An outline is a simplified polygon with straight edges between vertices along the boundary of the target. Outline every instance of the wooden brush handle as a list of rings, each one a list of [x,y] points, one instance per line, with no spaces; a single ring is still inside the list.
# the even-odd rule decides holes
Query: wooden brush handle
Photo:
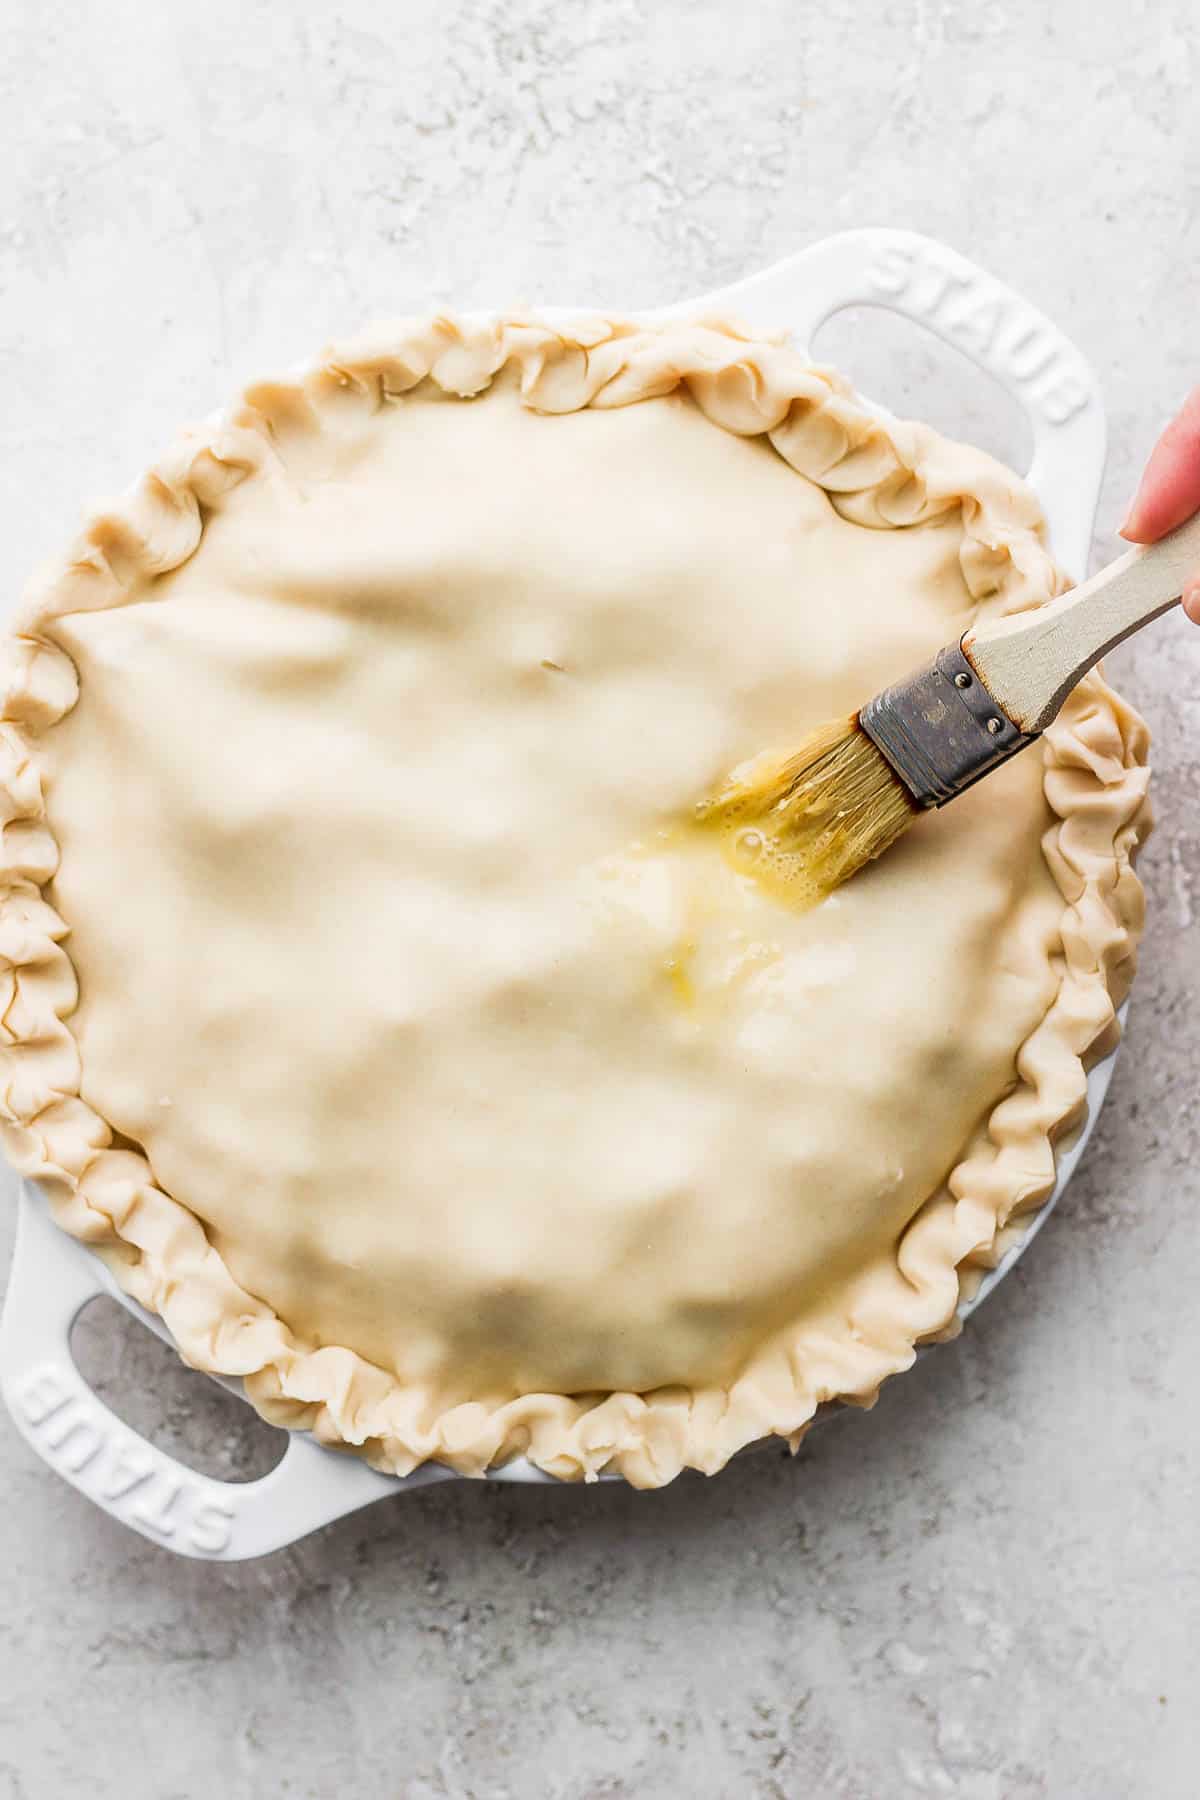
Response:
[[[1200,518],[1199,514],[1151,547],[1137,546],[1075,588],[1033,612],[1012,617],[980,633],[967,632],[962,647],[980,680],[1011,720],[1024,732],[1040,732],[1054,719],[1071,689],[1111,648],[1178,603],[1189,576],[1200,576]]]

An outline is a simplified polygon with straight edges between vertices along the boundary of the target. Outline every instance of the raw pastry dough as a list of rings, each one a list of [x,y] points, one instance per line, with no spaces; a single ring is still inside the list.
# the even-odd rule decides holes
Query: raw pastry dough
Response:
[[[1059,587],[1030,491],[993,461],[917,426],[881,421],[828,372],[728,326],[509,318],[478,328],[444,319],[392,327],[328,353],[305,380],[257,387],[222,421],[189,436],[128,501],[93,518],[72,557],[31,595],[12,646],[3,738],[6,1141],[17,1165],[47,1182],[62,1224],[95,1245],[199,1367],[241,1375],[262,1411],[401,1472],[432,1456],[472,1474],[519,1452],[566,1478],[612,1469],[654,1486],[688,1465],[710,1471],[768,1432],[796,1442],[821,1400],[866,1400],[954,1315],[963,1270],[988,1259],[1000,1230],[1053,1186],[1053,1137],[1080,1113],[1086,1058],[1107,1041],[1132,971],[1142,894],[1129,862],[1145,820],[1145,730],[1096,676],[1083,685],[1050,735],[813,912],[796,912],[734,871],[688,821],[696,801],[730,765],[855,705],[987,613],[1031,606]]]

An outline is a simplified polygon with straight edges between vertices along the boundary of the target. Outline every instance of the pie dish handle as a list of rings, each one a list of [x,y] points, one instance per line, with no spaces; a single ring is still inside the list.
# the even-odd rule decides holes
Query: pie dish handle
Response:
[[[961,351],[1014,395],[1029,422],[1035,451],[1027,475],[1044,506],[1056,558],[1077,578],[1086,572],[1106,447],[1105,415],[1097,381],[1083,356],[1048,318],[1001,281],[944,244],[915,232],[888,228],[861,228],[829,237],[762,272],[706,297],[701,306],[726,308],[755,327],[789,325],[796,340],[807,348],[821,325],[834,313],[853,304],[884,307],[911,319]]]
[[[141,1317],[148,1317],[116,1291],[99,1259],[52,1223],[44,1198],[22,1183],[16,1243],[0,1331],[0,1391],[23,1437],[46,1464],[115,1519],[178,1555],[216,1561],[240,1561],[282,1548],[322,1525],[400,1490],[447,1478],[452,1472],[429,1464],[403,1480],[380,1475],[356,1458],[331,1454],[303,1434],[291,1433],[282,1459],[266,1476],[250,1482],[231,1482],[200,1475],[122,1422],[92,1390],[75,1365],[70,1348],[70,1330],[82,1307],[99,1294],[113,1295]]]

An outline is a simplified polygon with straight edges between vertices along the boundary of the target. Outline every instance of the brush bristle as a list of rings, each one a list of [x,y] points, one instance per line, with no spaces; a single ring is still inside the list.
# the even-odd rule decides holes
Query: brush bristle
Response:
[[[795,753],[784,759],[763,756],[740,766],[700,809],[701,822],[738,831],[742,854],[738,860],[749,864],[759,857],[790,867],[789,883],[813,902],[834,890],[897,841],[919,811],[917,804],[855,717],[821,727],[806,738]]]

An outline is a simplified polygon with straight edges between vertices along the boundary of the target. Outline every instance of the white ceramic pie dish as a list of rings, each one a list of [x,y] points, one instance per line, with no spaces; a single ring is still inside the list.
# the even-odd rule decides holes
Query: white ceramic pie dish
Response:
[[[169,1342],[165,1327],[118,1289],[101,1262],[55,1227],[37,1190],[22,1188],[16,1253],[0,1333],[0,1386],[20,1431],[48,1464],[123,1523],[180,1554],[232,1561],[280,1548],[326,1522],[397,1491],[455,1477],[449,1469],[428,1464],[404,1479],[379,1475],[358,1460],[320,1448],[304,1434],[293,1434],[279,1466],[258,1482],[239,1484],[201,1478],[123,1425],[88,1388],[71,1360],[68,1334],[79,1309],[97,1293],[108,1293]],[[806,345],[827,316],[850,304],[878,304],[917,320],[1001,380],[1019,402],[1030,423],[1035,450],[1029,476],[1045,507],[1057,560],[1076,574],[1084,571],[1104,455],[1104,420],[1096,384],[1084,361],[1048,321],[1008,289],[945,247],[909,232],[864,230],[833,237],[744,282],[660,313],[731,312],[759,327],[790,323],[796,343]],[[1111,1057],[1088,1077],[1088,1123],[1069,1150],[1060,1153],[1057,1187],[1021,1240],[958,1309],[963,1318],[985,1298],[1032,1238],[1077,1165],[1111,1077]],[[494,1471],[491,1479],[546,1482],[551,1478],[521,1460]]]

